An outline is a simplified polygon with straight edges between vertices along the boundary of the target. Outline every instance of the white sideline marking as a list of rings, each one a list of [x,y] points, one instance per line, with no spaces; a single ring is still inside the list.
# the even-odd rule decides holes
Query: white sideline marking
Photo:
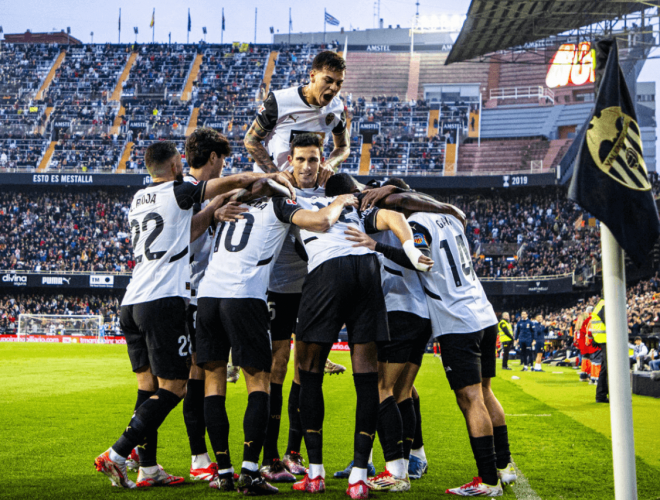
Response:
[[[507,417],[550,417],[553,415],[551,414],[506,414]]]
[[[514,462],[513,464],[516,471],[517,477],[516,484],[512,485],[511,487],[515,495],[518,500],[542,500],[538,494],[532,489],[527,479],[520,470]]]

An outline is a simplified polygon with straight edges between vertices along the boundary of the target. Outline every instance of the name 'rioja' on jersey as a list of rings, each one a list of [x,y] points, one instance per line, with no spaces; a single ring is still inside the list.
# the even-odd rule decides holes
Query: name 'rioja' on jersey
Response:
[[[421,249],[428,249],[435,264],[430,272],[419,274],[427,299],[434,337],[445,334],[470,333],[479,331],[497,323],[495,314],[473,269],[470,252],[462,224],[452,215],[421,213],[415,213],[408,220],[414,235],[415,246]]]
[[[330,134],[342,134],[346,127],[346,114],[344,106],[337,94],[327,106],[321,107],[310,105],[303,94],[303,86],[288,88],[271,92],[258,111],[256,121],[263,129],[270,132],[264,143],[274,162],[281,172],[289,167],[288,158],[290,151],[290,145],[294,137],[302,133],[316,133],[322,138],[323,144],[327,144]],[[260,172],[261,168],[255,163],[254,170]]]
[[[153,184],[137,192],[132,201],[128,216],[131,231],[133,251],[136,262],[131,281],[127,288],[121,305],[128,305],[147,302],[161,298],[177,296],[190,300],[190,281],[189,250],[193,205],[203,200],[206,182],[189,179],[182,181],[172,181]]]
[[[351,226],[369,234],[373,234],[379,230],[376,229],[377,207],[361,212],[353,207],[345,207],[337,222],[326,232],[314,232],[300,228],[299,233],[308,257],[308,271],[310,272],[324,262],[334,258],[350,255],[362,255],[374,252],[364,247],[352,247],[353,243],[346,239],[345,231]],[[316,211],[326,207],[334,201],[336,197],[308,198],[298,200],[302,207],[309,210]]]
[[[226,298],[257,298],[265,301],[270,274],[289,229],[291,219],[294,213],[302,208],[294,201],[286,198],[262,198],[248,203],[249,211],[241,214],[243,219],[230,223],[223,222],[217,226],[210,260],[199,288],[199,297]]]
[[[388,312],[399,311],[411,313],[428,320],[429,314],[426,296],[416,271],[404,268],[379,253],[379,258],[381,265],[381,279],[382,287]],[[402,248],[402,244],[393,232],[388,230],[373,234],[372,238],[378,242],[397,248]]]
[[[277,293],[301,293],[304,280],[308,272],[306,261],[302,259],[296,249],[296,245],[300,245],[297,239],[298,233],[298,228],[292,225],[282,247],[278,258],[273,267],[268,287],[269,291]],[[296,199],[318,197],[325,197],[325,190],[321,187],[312,188],[296,189]]]

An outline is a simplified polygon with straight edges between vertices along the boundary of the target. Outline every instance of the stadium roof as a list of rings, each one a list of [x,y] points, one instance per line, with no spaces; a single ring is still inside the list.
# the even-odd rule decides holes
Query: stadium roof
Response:
[[[660,5],[660,0],[629,1],[619,0],[566,0],[562,1],[540,0],[472,0],[464,25],[445,63],[448,64],[467,60],[500,50],[523,45],[571,30],[608,20],[612,20],[637,11]]]

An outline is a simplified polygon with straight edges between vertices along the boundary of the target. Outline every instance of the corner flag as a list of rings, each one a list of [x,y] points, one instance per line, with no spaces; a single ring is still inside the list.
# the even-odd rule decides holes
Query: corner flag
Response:
[[[334,26],[338,26],[340,23],[340,21],[338,19],[326,12],[325,15],[325,21],[326,23]]]
[[[641,132],[636,119],[635,109],[619,64],[617,43],[615,39],[606,39],[596,43],[598,64],[606,61],[593,113],[580,150],[569,190],[568,197],[604,223],[635,264],[640,267],[646,260],[660,233],[660,221],[651,188],[642,151]]]

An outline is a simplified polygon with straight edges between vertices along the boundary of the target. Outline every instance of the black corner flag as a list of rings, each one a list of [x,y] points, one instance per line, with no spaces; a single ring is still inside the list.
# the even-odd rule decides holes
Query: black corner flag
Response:
[[[605,39],[596,43],[598,63],[606,61],[598,91],[594,110],[581,146],[569,190],[568,197],[593,215],[607,226],[619,244],[638,267],[646,261],[660,233],[660,221],[653,197],[642,150],[641,132],[637,122],[635,110],[619,63],[616,39]]]

